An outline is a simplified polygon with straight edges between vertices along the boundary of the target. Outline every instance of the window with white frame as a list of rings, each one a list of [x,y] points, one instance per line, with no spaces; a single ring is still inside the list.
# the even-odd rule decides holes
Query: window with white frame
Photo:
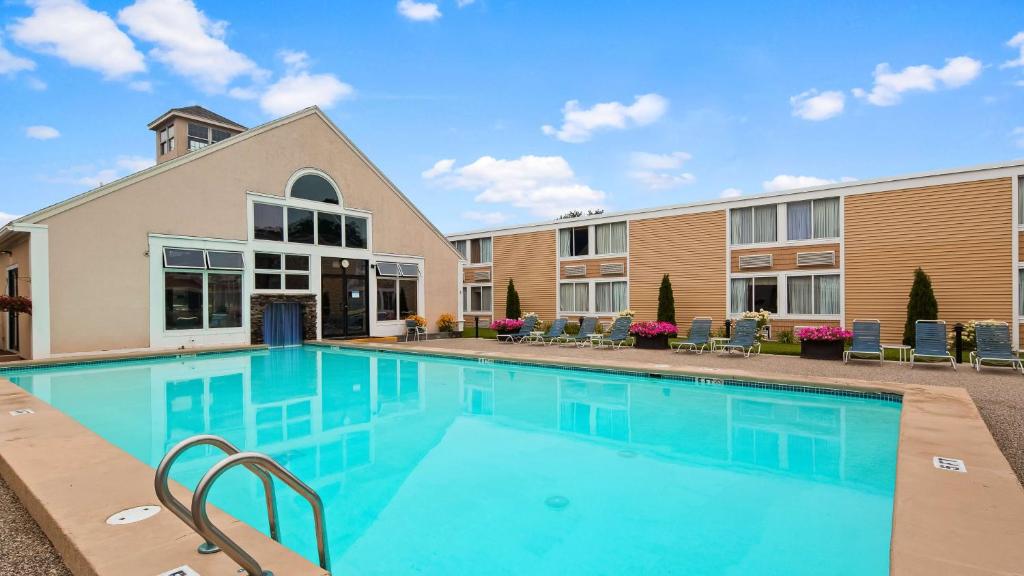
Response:
[[[601,255],[614,254],[624,254],[628,252],[627,225],[624,221],[595,225],[595,254]]]
[[[463,312],[484,312],[489,313],[492,309],[492,286],[467,286],[463,288]]]
[[[175,150],[174,125],[173,122],[163,128],[159,133],[160,149],[160,154],[163,155]]]
[[[559,256],[564,257],[585,256],[590,254],[589,245],[589,226],[580,226],[582,227],[564,228],[559,230]]]
[[[482,264],[491,263],[492,259],[492,240],[490,237],[456,241],[452,243],[462,256],[462,258],[472,264]]]
[[[768,205],[739,208],[730,209],[730,230],[731,244],[737,245],[773,242],[777,241],[777,205]]]
[[[589,312],[590,307],[589,296],[589,283],[584,282],[574,283],[570,282],[560,283],[559,290],[559,312],[580,312],[585,313]]]
[[[834,197],[787,203],[787,240],[798,240],[838,238],[840,234],[839,197]]]
[[[376,281],[377,291],[377,321],[389,321],[405,319],[409,316],[418,314],[418,291],[419,265],[414,263],[377,262],[375,266],[377,275]]]
[[[364,217],[333,212],[322,212],[304,208],[259,202],[253,202],[253,239],[303,244],[364,249],[368,248],[368,220]]]
[[[730,285],[730,312],[736,314],[744,312],[764,310],[774,313],[778,313],[778,278],[774,276],[760,276],[747,278],[732,278]]]
[[[1018,204],[1017,208],[1018,212],[1018,220],[1017,222],[1019,226],[1024,225],[1024,176],[1020,176],[1018,179],[1018,194],[1017,198]]]
[[[595,290],[595,305],[597,313],[616,313],[628,308],[627,287],[627,281],[613,281],[609,282],[597,282],[594,284]]]
[[[457,240],[451,242],[452,245],[461,256],[463,260],[468,260],[467,246],[468,240]]]
[[[165,331],[237,328],[242,327],[242,274],[244,267],[244,258],[241,252],[168,247],[163,249]]]
[[[289,290],[308,291],[310,287],[310,255],[298,254],[288,254],[257,252],[254,255],[254,289],[259,290]]]
[[[799,276],[787,276],[787,312],[791,315],[838,315],[840,311],[840,277],[838,274]]]
[[[188,138],[188,147],[189,151],[197,150],[230,137],[231,133],[225,130],[191,122],[187,124]]]
[[[1024,316],[1024,268],[1018,269],[1018,305],[1019,311],[1018,313],[1022,316]]]

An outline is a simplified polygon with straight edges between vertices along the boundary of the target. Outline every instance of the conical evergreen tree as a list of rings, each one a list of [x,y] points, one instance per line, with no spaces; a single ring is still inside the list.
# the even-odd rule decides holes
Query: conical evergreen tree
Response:
[[[903,343],[910,346],[915,345],[916,325],[916,320],[933,320],[938,319],[938,305],[932,287],[930,279],[926,273],[919,267],[914,271],[914,281],[909,296],[907,307],[907,316],[904,330]]]
[[[675,305],[672,287],[668,274],[664,274],[659,289],[657,319],[658,321],[676,324],[675,311]]]
[[[507,318],[514,319],[520,318],[522,314],[519,296],[516,290],[512,279],[510,278],[507,289],[505,317]]]

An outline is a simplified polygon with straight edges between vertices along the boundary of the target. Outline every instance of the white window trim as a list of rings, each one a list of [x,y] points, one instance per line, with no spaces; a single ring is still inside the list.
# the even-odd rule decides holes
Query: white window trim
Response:
[[[587,315],[603,317],[612,317],[617,315],[622,310],[609,312],[596,312],[596,284],[603,283],[626,282],[626,308],[630,308],[630,285],[628,276],[620,276],[618,277],[585,278],[573,279],[560,279],[557,281],[556,294],[556,318],[574,318],[580,315]],[[561,311],[561,292],[560,288],[562,284],[588,284],[588,310]]]
[[[314,202],[247,192],[247,238],[251,245],[258,247],[257,251],[263,252],[320,253],[332,256],[357,259],[371,259],[373,244],[373,221],[372,212],[348,208],[342,208],[332,204]],[[287,208],[294,208],[362,218],[366,219],[367,248],[354,248],[346,246],[330,246],[317,243],[319,228],[318,219],[314,213],[313,228],[314,244],[288,242],[287,221]],[[283,210],[284,241],[271,240],[256,239],[254,233],[254,204],[269,204],[281,206]]]
[[[296,251],[264,250],[252,250],[250,258],[253,293],[258,294],[318,294],[320,291],[319,287],[314,285],[312,273],[314,256],[308,253]],[[281,278],[281,289],[262,289],[256,288],[255,278],[257,274],[278,274]],[[262,268],[256,268],[256,253],[265,254],[274,254],[281,257],[281,268],[277,270]],[[308,289],[285,289],[286,283],[285,275],[305,275],[310,277]],[[285,260],[287,256],[305,256],[308,260],[308,269],[304,271],[300,270],[287,270]]]
[[[463,289],[467,291],[468,289],[470,296],[473,288],[491,288],[491,308],[487,309],[472,309],[471,307],[472,297],[466,300],[465,309],[462,313],[476,315],[489,315],[493,313],[494,293],[493,285],[489,283],[463,283]],[[462,298],[466,298],[464,294]]]
[[[294,204],[296,207],[309,206],[321,206],[325,205],[344,209],[344,197],[341,191],[341,187],[336,183],[334,179],[324,172],[318,169],[310,167],[306,167],[298,170],[292,174],[286,184],[283,197]],[[339,201],[338,205],[292,197],[291,193],[294,183],[300,178],[306,175],[315,175],[323,178],[333,187]]]
[[[370,320],[371,336],[392,335],[399,335],[404,334],[405,322],[404,318],[382,321],[377,319],[377,282],[376,265],[378,261],[419,264],[419,275],[417,279],[417,315],[429,319],[427,304],[425,300],[425,281],[427,270],[425,259],[419,256],[403,255],[386,253],[374,254],[370,261],[371,267],[369,274],[370,307],[369,312],[372,316]],[[397,278],[388,276],[384,278]]]
[[[630,222],[628,219],[614,219],[609,221],[586,224],[566,225],[555,228],[555,249],[557,262],[568,261],[577,261],[623,257],[628,257],[629,252]],[[596,226],[603,225],[615,224],[618,223],[625,223],[626,227],[626,251],[601,254],[596,254]],[[576,256],[571,255],[567,256],[563,256],[560,252],[559,237],[561,230],[568,229],[583,228],[588,227],[588,254]]]
[[[769,278],[773,277],[777,279],[777,313],[772,313],[772,319],[785,320],[838,321],[842,322],[845,293],[844,276],[841,269],[834,269],[806,271],[795,270],[775,273],[732,273],[728,276],[727,285],[726,303],[727,317],[733,319],[742,318],[743,312],[732,313],[732,302],[731,281],[735,279],[760,278]],[[839,276],[839,292],[840,312],[836,314],[788,314],[788,277],[805,277],[807,276]]]

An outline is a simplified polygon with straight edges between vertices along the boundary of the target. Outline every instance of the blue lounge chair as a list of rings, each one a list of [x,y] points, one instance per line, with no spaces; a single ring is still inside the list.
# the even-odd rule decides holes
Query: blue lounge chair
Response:
[[[911,351],[910,367],[913,368],[916,358],[920,357],[924,359],[936,359],[944,361],[948,360],[955,371],[956,369],[955,360],[948,350],[946,325],[945,321],[937,320],[917,320],[915,324],[915,347]]]
[[[632,319],[627,316],[620,316],[614,321],[608,334],[599,339],[592,340],[592,345],[596,348],[620,348],[629,342],[629,329],[632,323]]]
[[[730,354],[734,350],[738,350],[744,354],[744,357],[749,357],[756,347],[758,355],[760,351],[760,342],[757,341],[757,320],[752,318],[745,318],[737,321],[734,327],[733,333],[729,342],[720,346],[720,350]]]
[[[521,342],[530,335],[530,334],[534,329],[538,320],[536,316],[528,316],[524,321],[524,323],[518,332],[513,334],[498,335],[496,339],[500,342],[505,342],[514,343]]]
[[[971,364],[980,372],[983,362],[990,362],[1020,370],[1024,374],[1024,367],[1019,356],[1012,348],[1008,323],[980,323],[975,325],[976,351],[971,352],[970,357]]]
[[[701,354],[710,342],[710,334],[712,323],[712,318],[708,317],[696,317],[691,323],[690,332],[687,339],[671,345],[675,352],[686,350],[695,352]]]
[[[553,321],[547,332],[542,335],[532,335],[527,337],[522,341],[532,344],[546,345],[551,341],[562,336],[568,319],[561,318]]]
[[[862,357],[867,356],[877,356],[881,364],[884,359],[880,342],[880,321],[876,320],[859,320],[855,319],[852,324],[853,331],[852,344],[850,349],[844,351],[843,358],[844,363],[848,363],[851,358],[858,356]]]
[[[597,332],[597,318],[593,317],[585,317],[580,325],[578,333],[574,335],[566,333],[559,337],[553,339],[548,343],[562,345],[572,345],[581,347],[590,342],[590,335]]]

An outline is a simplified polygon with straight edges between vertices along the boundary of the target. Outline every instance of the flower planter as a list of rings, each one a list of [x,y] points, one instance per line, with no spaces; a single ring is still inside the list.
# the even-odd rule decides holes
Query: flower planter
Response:
[[[635,342],[635,347],[641,349],[669,349],[669,335],[659,335],[661,336],[648,337],[634,336]]]
[[[844,347],[844,340],[803,340],[801,343],[800,357],[809,359],[832,360],[841,360],[843,355]]]

